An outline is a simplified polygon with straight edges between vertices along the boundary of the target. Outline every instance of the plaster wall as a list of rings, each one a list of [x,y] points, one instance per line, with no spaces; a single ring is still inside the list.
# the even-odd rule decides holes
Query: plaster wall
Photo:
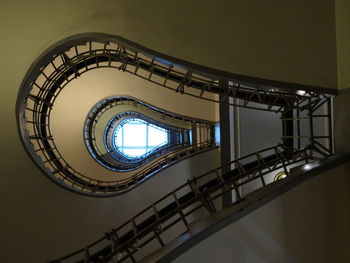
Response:
[[[350,88],[350,30],[349,32],[350,24],[350,19],[349,15],[350,11],[350,2],[346,0],[335,0],[336,24],[336,35],[337,49],[338,85],[338,89],[346,89]]]
[[[250,109],[240,108],[239,111],[239,119],[240,141],[240,156],[244,156],[263,149],[282,143],[281,139],[283,135],[282,128],[281,113],[268,112]],[[242,100],[239,104],[243,104]]]

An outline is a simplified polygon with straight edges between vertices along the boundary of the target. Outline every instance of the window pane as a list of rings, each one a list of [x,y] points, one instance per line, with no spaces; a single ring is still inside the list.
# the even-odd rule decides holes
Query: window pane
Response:
[[[146,146],[146,131],[147,125],[143,123],[139,122],[138,123],[132,122],[134,123],[129,122],[124,125],[124,146]]]
[[[149,146],[160,146],[166,144],[168,140],[168,136],[166,131],[162,129],[158,129],[154,127],[150,126],[149,125],[148,136],[148,142]]]
[[[142,156],[142,155],[146,154],[146,150],[145,148],[141,149],[127,149],[125,147],[123,153],[126,155],[133,157]]]
[[[119,125],[115,131],[115,145],[118,151],[124,154],[128,157],[139,157],[151,151],[160,146],[162,146],[168,143],[168,134],[166,130],[147,123],[147,122],[140,119],[130,119],[123,120]]]
[[[118,127],[120,128],[116,131],[115,136],[115,143],[117,146],[121,146],[122,145],[123,131],[122,127]]]

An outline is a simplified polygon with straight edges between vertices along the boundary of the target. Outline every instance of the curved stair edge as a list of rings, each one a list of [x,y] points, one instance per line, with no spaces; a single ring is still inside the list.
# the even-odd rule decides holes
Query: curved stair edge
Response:
[[[350,161],[350,153],[334,155],[315,163],[308,164],[293,168],[290,175],[282,180],[279,180],[249,194],[240,202],[218,212],[207,216],[196,221],[189,225],[190,231],[180,236],[171,242],[140,261],[142,263],[160,263],[171,262],[179,256],[216,232],[229,225],[235,222],[264,205],[295,187],[303,182],[316,176],[346,163]]]

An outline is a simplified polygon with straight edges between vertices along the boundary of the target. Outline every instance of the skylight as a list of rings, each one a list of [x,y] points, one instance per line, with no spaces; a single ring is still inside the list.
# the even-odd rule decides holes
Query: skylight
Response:
[[[164,129],[137,118],[128,118],[120,123],[117,127],[114,132],[114,145],[117,151],[118,151],[126,157],[129,158],[139,158],[144,156],[152,152],[158,148],[167,144],[168,142],[168,132]]]

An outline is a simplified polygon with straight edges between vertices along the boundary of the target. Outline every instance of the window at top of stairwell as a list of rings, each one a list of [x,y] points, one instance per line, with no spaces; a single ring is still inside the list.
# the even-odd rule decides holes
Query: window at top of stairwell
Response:
[[[113,145],[115,150],[127,158],[132,159],[137,159],[142,158],[148,155],[153,152],[160,147],[168,144],[169,138],[167,130],[149,123],[143,120],[136,118],[127,118],[120,123],[115,129],[113,135]]]

